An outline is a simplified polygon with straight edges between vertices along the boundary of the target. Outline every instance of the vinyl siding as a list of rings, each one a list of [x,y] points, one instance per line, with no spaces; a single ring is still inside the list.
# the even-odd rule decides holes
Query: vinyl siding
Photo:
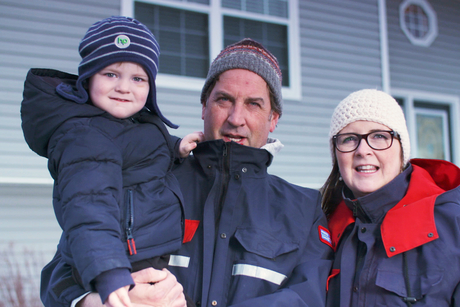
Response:
[[[35,253],[38,259],[27,259],[39,261],[38,265],[31,268],[31,274],[38,279],[41,267],[50,260],[56,249],[61,231],[55,219],[52,204],[52,189],[51,180],[47,168],[47,161],[30,150],[24,140],[21,128],[20,109],[24,81],[28,70],[33,67],[53,68],[76,74],[80,59],[77,49],[81,38],[92,23],[107,16],[119,14],[120,8],[120,0],[82,0],[78,1],[58,0],[31,1],[27,0],[0,0],[0,36],[2,40],[0,47],[0,234],[0,251],[20,264],[27,255],[26,251]],[[0,264],[0,275],[9,267],[6,262],[10,258],[2,257]]]
[[[415,90],[441,94],[455,95],[460,96],[460,27],[458,22],[460,14],[460,1],[442,0],[428,1],[436,13],[438,22],[438,35],[431,45],[427,47],[416,46],[412,44],[400,28],[399,19],[399,6],[402,1],[387,0],[388,30],[391,86],[398,89]]]
[[[285,147],[275,159],[270,171],[292,182],[315,188],[320,187],[327,177],[331,168],[331,161],[328,138],[330,118],[336,105],[351,92],[363,88],[381,88],[380,48],[378,6],[376,1],[354,1],[311,0],[299,2],[300,42],[302,86],[302,101],[284,101],[284,113],[274,134],[278,138],[284,143]]]

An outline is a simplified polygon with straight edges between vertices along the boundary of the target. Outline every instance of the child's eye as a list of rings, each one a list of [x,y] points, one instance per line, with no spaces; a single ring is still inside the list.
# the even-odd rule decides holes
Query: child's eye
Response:
[[[138,77],[134,77],[133,80],[137,82],[141,82],[146,81],[144,78]]]
[[[113,73],[105,73],[106,76],[110,78],[116,77],[117,76]]]

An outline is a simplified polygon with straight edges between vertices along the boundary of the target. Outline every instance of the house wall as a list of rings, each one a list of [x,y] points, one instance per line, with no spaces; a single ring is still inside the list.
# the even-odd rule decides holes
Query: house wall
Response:
[[[412,44],[400,28],[399,17],[399,6],[402,1],[398,0],[387,0],[388,40],[390,65],[391,87],[394,88],[443,94],[460,96],[460,28],[459,24],[460,8],[460,1],[442,0],[428,1],[436,13],[438,22],[438,35],[431,45],[428,47],[417,46]]]
[[[331,166],[328,141],[329,119],[336,104],[352,91],[363,88],[381,88],[381,83],[378,1],[358,0],[350,1],[332,0],[299,1],[300,42],[302,87],[302,100],[285,100],[283,115],[273,136],[281,140],[286,146],[274,159],[270,172],[300,185],[319,188],[326,178]],[[0,22],[0,32],[7,40],[0,48],[0,124],[0,183],[21,201],[16,204],[18,211],[28,211],[32,218],[36,213],[27,209],[32,198],[22,193],[32,185],[44,191],[37,205],[52,218],[47,223],[54,222],[51,207],[51,180],[46,167],[46,160],[32,152],[24,142],[20,125],[20,104],[24,79],[30,67],[48,67],[75,73],[79,60],[77,46],[88,27],[95,21],[120,12],[120,0],[84,1],[48,0],[37,2],[23,0],[1,0],[0,10],[4,16]],[[170,132],[179,136],[202,129],[201,108],[198,91],[168,89],[159,87],[157,96],[163,114],[181,127]],[[0,214],[5,210],[3,217],[19,226],[27,222],[19,215],[15,215],[13,210],[0,206]],[[38,230],[31,230],[30,241],[37,237],[51,237],[51,233],[46,233],[37,225]],[[50,242],[57,242],[59,235],[58,227],[53,237]],[[55,245],[43,245],[46,251],[54,250]],[[0,239],[0,246],[8,243],[8,238]]]
[[[0,0],[0,36],[3,42],[0,46],[0,222],[0,249],[6,248],[11,241],[16,242],[19,250],[25,246],[44,252],[47,260],[53,255],[61,231],[54,218],[51,200],[52,182],[46,167],[46,159],[39,157],[29,149],[23,138],[20,117],[23,84],[27,71],[32,67],[47,67],[76,73],[80,58],[76,49],[87,28],[96,21],[120,12],[120,0],[44,0],[40,1],[18,0]],[[302,96],[301,100],[285,100],[283,116],[272,136],[280,139],[286,147],[275,157],[269,171],[291,182],[319,189],[328,175],[331,165],[328,138],[330,116],[338,102],[352,92],[364,88],[382,89],[382,70],[379,25],[379,0],[299,0],[299,37],[301,57]],[[460,29],[458,21],[460,2],[449,0],[429,1],[438,14],[439,35],[429,48],[412,46],[399,27],[399,0],[386,0],[388,31],[391,88],[425,91],[460,96]],[[202,129],[201,108],[198,91],[169,89],[159,87],[157,91],[158,101],[164,115],[172,121],[182,126],[170,132],[179,136]],[[455,131],[455,137],[459,137],[459,131]]]

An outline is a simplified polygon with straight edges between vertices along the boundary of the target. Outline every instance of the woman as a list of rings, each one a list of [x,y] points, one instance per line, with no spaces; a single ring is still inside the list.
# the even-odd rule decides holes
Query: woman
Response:
[[[410,160],[410,141],[403,113],[396,101],[386,93],[375,90],[361,90],[351,94],[338,105],[332,117],[329,135],[334,168],[322,189],[323,197],[323,208],[329,220],[329,227],[336,256],[328,283],[327,306],[460,306],[460,169],[447,161],[419,159]]]

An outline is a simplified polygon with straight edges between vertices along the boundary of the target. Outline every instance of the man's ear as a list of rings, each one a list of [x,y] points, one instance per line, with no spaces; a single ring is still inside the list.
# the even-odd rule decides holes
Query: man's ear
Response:
[[[273,132],[275,129],[277,125],[279,118],[279,114],[277,112],[273,111],[272,111],[269,119],[270,123],[270,132]]]
[[[202,102],[202,120],[204,120],[204,117],[206,109],[206,102]]]

